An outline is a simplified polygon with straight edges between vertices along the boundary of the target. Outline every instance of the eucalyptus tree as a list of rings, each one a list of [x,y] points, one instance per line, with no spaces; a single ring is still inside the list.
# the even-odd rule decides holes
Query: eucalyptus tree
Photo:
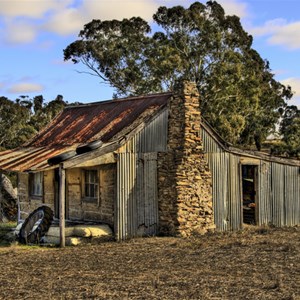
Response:
[[[14,148],[18,146],[23,143],[31,137],[35,130],[28,124],[31,116],[31,111],[29,107],[29,102],[21,102],[20,99],[15,102],[10,100],[5,97],[0,97],[0,149],[7,149]],[[21,101],[25,101],[24,99]]]
[[[286,107],[283,113],[282,120],[280,126],[280,132],[282,139],[278,144],[273,146],[273,153],[278,154],[296,157],[300,158],[300,110],[296,105],[292,105]]]
[[[221,5],[214,1],[209,1],[205,4],[196,2],[188,8],[177,6],[169,8],[161,6],[153,16],[156,30],[152,35],[150,25],[138,16],[130,19],[104,21],[94,20],[85,25],[79,34],[79,38],[64,49],[64,60],[71,60],[75,63],[83,63],[87,68],[86,72],[97,76],[103,81],[115,88],[115,97],[160,92],[173,89],[175,82],[179,79],[183,79],[196,82],[201,96],[201,105],[203,116],[218,130],[221,135],[234,144],[248,145],[255,142],[258,149],[263,140],[274,127],[280,116],[280,108],[284,108],[288,99],[292,96],[290,88],[283,85],[275,80],[267,61],[262,59],[258,53],[252,47],[252,37],[243,28],[238,17],[226,15]]]
[[[0,150],[10,149],[18,147],[27,141],[36,133],[46,126],[67,104],[63,99],[63,96],[59,95],[53,100],[48,103],[44,102],[43,96],[39,95],[32,99],[27,96],[21,96],[14,101],[2,96],[0,99]]]

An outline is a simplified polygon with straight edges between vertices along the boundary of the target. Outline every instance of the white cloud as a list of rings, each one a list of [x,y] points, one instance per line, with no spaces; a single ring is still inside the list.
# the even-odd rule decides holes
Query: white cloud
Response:
[[[217,0],[217,1],[224,9],[226,14],[229,15],[236,15],[240,17],[241,18],[247,17],[249,16],[248,7],[247,3],[243,1],[237,0]],[[156,9],[161,5],[169,7],[180,5],[186,7],[188,7],[195,2],[197,1],[195,0],[156,0],[156,7],[152,14],[155,13]],[[201,3],[205,4],[208,0],[200,0]]]
[[[180,1],[152,0],[97,0],[33,0],[1,0],[0,11],[5,27],[4,29],[6,40],[12,43],[19,44],[32,42],[38,35],[44,31],[52,32],[62,35],[76,34],[82,29],[84,24],[94,19],[99,19],[104,20],[129,18],[135,16],[140,16],[148,21],[152,20],[152,16],[160,5],[165,5],[172,6],[178,4],[183,5],[187,7],[195,1],[189,0]],[[247,15],[247,5],[243,2],[236,0],[220,0],[220,3],[224,8],[227,14],[235,14],[242,18]]]
[[[139,16],[147,20],[150,20],[158,7],[164,1],[157,1],[157,2],[150,0],[139,1],[133,0],[122,1],[118,0],[113,0],[93,1],[85,0],[83,4],[83,8],[88,14],[91,18],[99,18],[103,20],[129,18],[135,16]]]
[[[280,81],[282,84],[286,85],[290,85],[292,89],[293,93],[294,91],[296,95],[300,96],[300,78],[291,77]]]
[[[264,23],[264,25],[262,26],[250,28],[251,34],[258,36],[262,36],[272,34],[277,31],[282,27],[286,25],[287,23],[286,19],[278,18],[276,19],[270,20]]]
[[[52,32],[62,35],[76,34],[82,29],[84,24],[94,19],[99,19],[103,20],[110,19],[119,19],[128,18],[134,16],[140,16],[146,20],[150,20],[153,14],[162,1],[148,0],[139,1],[135,0],[128,0],[124,1],[116,0],[103,0],[99,1],[89,0],[83,0],[81,1],[73,0],[1,0],[0,13],[4,27],[4,31],[5,40],[11,43],[19,44],[32,42],[38,35],[44,31]]]
[[[286,48],[291,50],[300,49],[300,21],[288,23],[286,19],[276,19],[265,22],[263,26],[251,28],[249,31],[255,36],[268,36],[267,40],[270,44],[275,45],[280,45]]]
[[[40,92],[44,90],[44,88],[42,85],[34,83],[24,82],[22,83],[18,83],[11,86],[8,90],[9,93],[27,93],[36,92]]]
[[[299,49],[300,49],[300,21],[288,24],[279,28],[274,33],[269,39],[270,44],[282,45],[287,48],[292,50]]]
[[[135,16],[140,16],[146,20],[150,20],[158,5],[154,2],[150,0],[139,1],[133,0],[124,1],[114,0],[92,1],[88,0],[84,0],[82,4],[78,7],[66,8],[50,17],[49,21],[45,23],[45,28],[50,31],[63,35],[78,33],[83,27],[83,25],[94,19],[98,19],[105,20],[129,18]]]
[[[40,18],[44,16],[44,14],[52,10],[56,10],[57,11],[70,4],[73,1],[67,0],[2,0],[0,7],[0,15],[11,18],[18,17]]]
[[[79,31],[83,26],[85,22],[85,18],[84,14],[81,13],[79,9],[73,8],[68,8],[64,10],[53,15],[47,23],[43,27],[47,30],[51,32],[54,32],[61,35],[66,35],[79,32]]]
[[[248,10],[248,5],[244,2],[233,0],[219,0],[218,3],[221,4],[224,9],[226,14],[229,15],[236,15],[241,18],[244,18],[248,16],[249,15]]]
[[[16,21],[14,22],[9,22],[9,23],[5,32],[4,37],[7,42],[14,44],[30,43],[31,42],[35,39],[37,33],[36,31],[36,27],[29,23],[22,21]]]
[[[297,106],[300,107],[300,78],[291,77],[280,81],[282,84],[291,86],[292,90],[294,94],[293,98],[292,99],[289,104],[299,105]]]
[[[31,43],[38,35],[43,30],[43,26],[41,26],[49,17],[57,14],[61,11],[65,11],[74,0],[1,0],[0,11],[1,22],[3,28],[1,31],[5,41],[10,43],[19,44]]]

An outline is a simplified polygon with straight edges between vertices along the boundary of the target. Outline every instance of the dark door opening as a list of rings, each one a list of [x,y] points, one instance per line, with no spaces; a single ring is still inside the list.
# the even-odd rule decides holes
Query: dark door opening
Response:
[[[257,197],[258,170],[258,166],[256,165],[242,165],[242,198],[243,204],[242,202],[243,210],[243,223],[250,224],[256,224]]]

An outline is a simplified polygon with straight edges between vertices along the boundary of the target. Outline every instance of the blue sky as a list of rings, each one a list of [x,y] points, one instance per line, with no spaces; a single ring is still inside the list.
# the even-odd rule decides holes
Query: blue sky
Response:
[[[110,99],[114,90],[101,82],[99,78],[79,73],[87,70],[81,65],[73,65],[72,63],[63,61],[63,49],[77,38],[79,32],[85,24],[93,19],[121,19],[125,17],[140,16],[149,21],[160,5],[170,6],[181,4],[186,7],[196,1],[182,0],[62,0],[0,0],[0,95],[13,100],[22,94],[31,97],[42,94],[47,102],[52,100],[59,94],[63,95],[65,100],[71,102],[79,101],[84,103]],[[239,16],[246,31],[252,34],[254,38],[253,48],[257,50],[262,57],[269,60],[272,71],[280,82],[291,85],[295,95],[290,103],[300,106],[300,0],[219,0],[218,2],[224,7],[227,14],[235,14]]]

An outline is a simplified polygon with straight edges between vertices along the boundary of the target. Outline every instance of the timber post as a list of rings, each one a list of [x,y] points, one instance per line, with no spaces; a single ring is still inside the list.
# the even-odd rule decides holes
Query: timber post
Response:
[[[17,173],[17,224],[20,224],[21,222],[21,211],[20,202],[19,187],[20,182],[19,173]]]
[[[60,164],[59,167],[59,216],[60,236],[60,246],[61,248],[65,247],[65,169],[63,168],[63,164]]]
[[[2,204],[2,199],[3,201],[2,196],[2,170],[0,170],[0,220],[1,222],[3,217]]]

